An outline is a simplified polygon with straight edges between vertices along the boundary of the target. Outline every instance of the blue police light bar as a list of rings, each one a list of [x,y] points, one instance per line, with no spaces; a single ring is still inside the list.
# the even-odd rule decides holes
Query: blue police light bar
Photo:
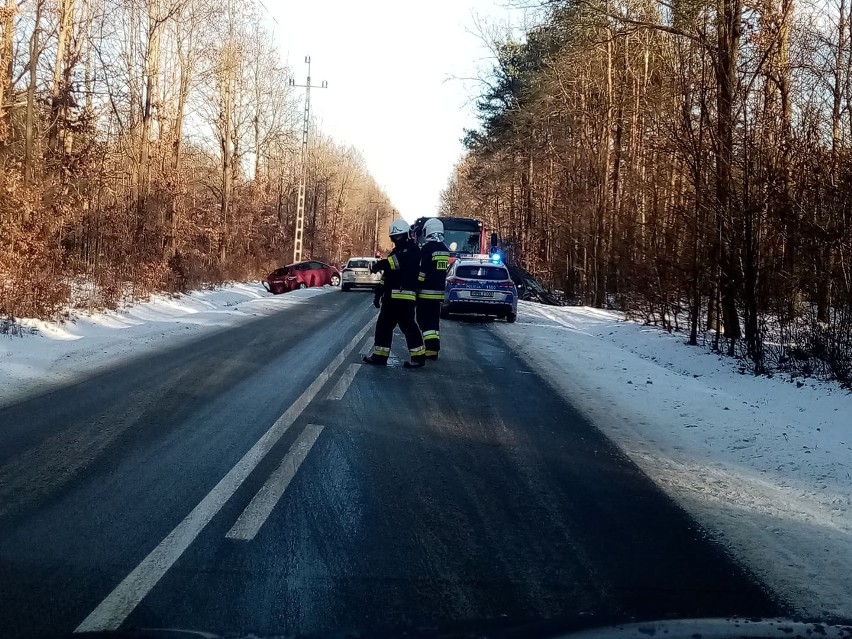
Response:
[[[494,251],[490,256],[490,261],[495,264],[500,264],[502,261],[502,256],[499,251]]]

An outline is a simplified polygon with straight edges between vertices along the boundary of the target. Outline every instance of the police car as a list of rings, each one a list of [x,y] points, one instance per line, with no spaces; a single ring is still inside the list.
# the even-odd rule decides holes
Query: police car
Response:
[[[451,265],[447,273],[444,300],[441,313],[443,318],[452,313],[467,314],[477,314],[502,318],[512,322],[516,321],[518,292],[498,252],[491,256],[481,255],[470,257],[459,256]]]

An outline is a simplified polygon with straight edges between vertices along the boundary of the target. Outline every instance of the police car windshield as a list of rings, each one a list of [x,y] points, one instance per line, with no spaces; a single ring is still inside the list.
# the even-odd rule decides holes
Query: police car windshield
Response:
[[[495,266],[477,265],[462,265],[458,267],[456,275],[461,278],[467,279],[490,280],[504,280],[508,279],[508,272],[503,268]]]
[[[468,253],[477,254],[481,252],[479,232],[452,230],[447,229],[444,234],[444,242],[452,253]]]

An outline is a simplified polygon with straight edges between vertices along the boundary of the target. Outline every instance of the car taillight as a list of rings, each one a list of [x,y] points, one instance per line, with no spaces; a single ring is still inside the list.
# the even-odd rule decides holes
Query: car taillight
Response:
[[[459,285],[464,283],[464,280],[463,280],[459,278],[452,277],[446,279],[446,284],[451,285]]]
[[[502,288],[512,289],[514,288],[514,284],[511,280],[509,281],[504,281],[499,283],[499,287]]]

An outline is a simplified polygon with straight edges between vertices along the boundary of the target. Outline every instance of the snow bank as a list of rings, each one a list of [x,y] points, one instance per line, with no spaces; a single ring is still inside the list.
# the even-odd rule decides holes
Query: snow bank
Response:
[[[623,320],[621,314],[585,308],[558,308],[522,303],[517,324],[494,324],[504,339],[628,454],[649,475],[737,557],[803,616],[852,618],[852,396],[836,385],[811,381],[794,383],[778,376],[771,379],[739,374],[737,362],[685,344],[685,338]]]
[[[115,311],[76,315],[63,322],[45,322],[38,320],[21,320],[20,325],[35,332],[21,337],[0,335],[0,404],[7,403],[27,394],[59,384],[72,382],[81,376],[155,348],[171,346],[217,328],[228,327],[260,315],[265,315],[335,289],[330,287],[304,289],[277,296],[270,295],[259,283],[242,283],[209,290],[200,290],[176,297],[152,296],[148,302],[134,304]]]

